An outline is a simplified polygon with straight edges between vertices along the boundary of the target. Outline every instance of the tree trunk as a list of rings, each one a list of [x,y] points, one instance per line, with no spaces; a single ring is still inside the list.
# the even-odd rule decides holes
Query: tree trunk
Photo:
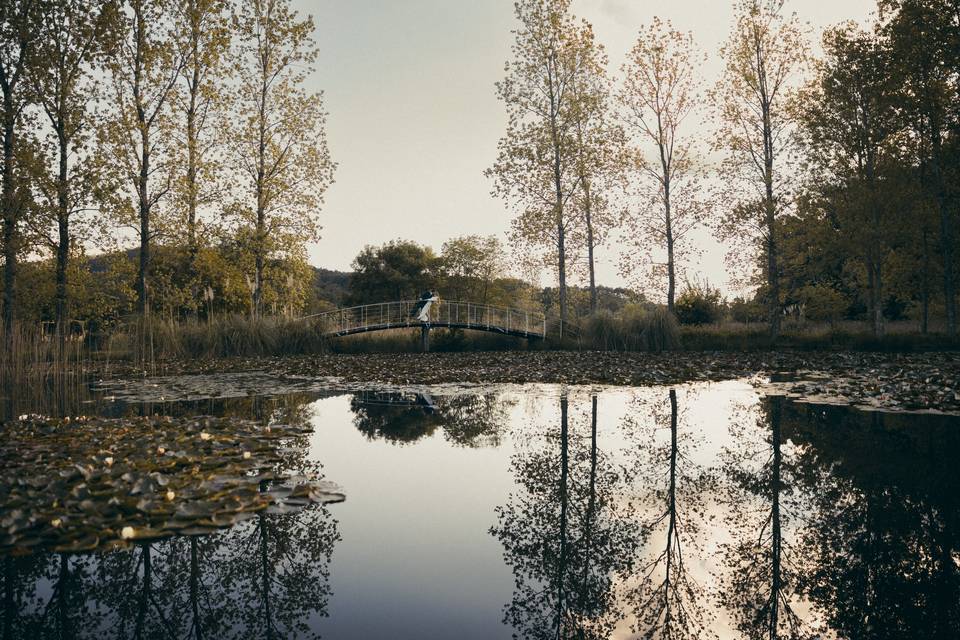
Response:
[[[764,115],[765,169],[764,179],[765,185],[765,199],[764,204],[765,214],[767,266],[767,279],[770,297],[768,305],[769,330],[771,338],[775,340],[779,337],[780,329],[780,286],[778,268],[778,245],[776,241],[776,204],[773,191],[773,157],[772,136],[770,132],[769,111],[769,105],[765,105]]]
[[[191,269],[195,270],[197,249],[196,224],[196,216],[198,195],[197,188],[197,149],[196,112],[200,86],[199,40],[201,35],[197,21],[195,1],[190,0],[187,7],[190,17],[192,52],[192,74],[189,85],[189,102],[187,110],[187,169],[186,173],[187,183],[187,222],[188,244],[191,260]]]
[[[567,317],[567,300],[565,262],[565,231],[562,222],[558,222],[558,274],[559,296],[560,320],[560,339],[562,340]]]
[[[936,200],[939,213],[940,246],[943,269],[943,279],[944,299],[948,334],[954,337],[957,333],[957,308],[954,267],[954,253],[955,245],[953,217],[947,202],[946,189],[944,182],[941,163],[942,155],[942,143],[939,128],[932,124],[931,129],[932,147],[931,160]]]
[[[12,341],[12,331],[16,318],[16,299],[17,253],[19,242],[18,226],[19,218],[19,207],[16,201],[13,164],[14,160],[14,140],[15,130],[13,98],[9,90],[4,89],[4,97],[3,164],[2,187],[2,206],[4,269],[3,304],[3,326],[7,334],[8,341]]]
[[[877,305],[876,293],[877,289],[874,281],[875,275],[872,256],[869,252],[866,259],[867,285],[867,301],[868,311],[867,309],[868,320],[872,329],[875,322]]]
[[[922,230],[922,258],[921,291],[921,334],[927,334],[929,329],[930,280],[929,275],[930,271],[929,233],[925,225]]]
[[[150,603],[152,587],[151,547],[148,542],[142,548],[143,580],[143,584],[138,605],[138,609],[134,634],[134,638],[138,640],[143,637],[146,623],[146,618]]]
[[[595,394],[592,398],[591,419],[591,441],[588,503],[584,523],[584,539],[585,543],[583,568],[577,613],[582,616],[587,614],[588,585],[590,570],[591,551],[593,539],[593,527],[596,509],[596,488],[598,455],[597,438],[597,398]]]
[[[662,174],[665,233],[667,248],[668,287],[667,298],[667,308],[671,314],[675,313],[676,280],[675,275],[675,241],[672,224],[671,192],[672,174],[672,156],[667,153],[667,142],[662,120],[661,114],[658,110],[657,115],[658,146],[660,157]]]
[[[779,303],[780,293],[777,260],[777,247],[774,236],[775,232],[775,221],[772,212],[772,202],[767,205],[767,231],[768,235],[766,248],[767,256],[767,278],[770,298],[768,304],[769,331],[771,337],[774,341],[779,337],[780,329],[780,314]]]
[[[68,144],[61,125],[61,132],[58,137],[59,147],[59,171],[57,185],[58,209],[57,213],[58,227],[58,240],[56,260],[56,312],[57,332],[61,339],[65,336],[68,330],[67,324],[68,298],[68,274],[67,269],[69,260],[70,248],[68,182]]]
[[[188,146],[187,187],[187,223],[188,245],[191,257],[195,257],[197,252],[196,221],[197,201],[197,168],[196,149],[197,145],[195,127],[194,98],[191,94],[191,104],[187,114]]]
[[[665,562],[664,598],[665,606],[664,629],[669,630],[672,621],[670,607],[671,579],[671,572],[673,557],[673,540],[678,539],[676,498],[677,484],[677,466],[678,448],[677,444],[678,422],[678,411],[676,390],[670,389],[669,394],[671,409],[671,445],[668,498],[668,523],[667,540],[665,552]]]
[[[884,332],[883,303],[883,239],[881,230],[883,226],[883,214],[879,196],[877,192],[875,162],[875,152],[868,149],[865,160],[865,173],[868,189],[868,198],[872,221],[872,227],[867,234],[868,249],[867,254],[868,258],[867,263],[871,273],[869,278],[871,291],[872,312],[871,317],[872,330],[874,337],[881,338]]]
[[[556,625],[557,637],[563,637],[562,626],[564,619],[564,582],[567,557],[567,548],[568,468],[568,396],[562,395],[560,399],[561,407],[561,433],[560,484],[559,488],[560,500],[559,545],[559,552],[557,568],[557,608]]]
[[[269,69],[265,65],[261,70],[261,80],[259,110],[257,161],[257,172],[255,185],[256,209],[255,232],[255,267],[253,301],[253,315],[258,318],[262,312],[262,296],[263,274],[265,264],[266,236],[266,168],[267,138],[267,114],[268,78]]]
[[[258,211],[258,219],[256,235],[255,260],[255,269],[253,299],[253,313],[254,317],[260,317],[262,313],[262,296],[263,276],[265,264],[264,253],[264,243],[265,241],[263,229],[263,214]]]
[[[264,613],[264,623],[267,638],[271,640],[275,637],[270,584],[271,586],[272,578],[270,571],[271,565],[269,561],[268,546],[269,533],[267,527],[267,520],[264,514],[260,512],[259,517],[260,549],[260,553],[262,585],[262,594]]]
[[[594,234],[592,218],[592,204],[590,187],[589,182],[585,175],[581,171],[581,183],[584,195],[584,209],[587,237],[588,262],[589,278],[590,300],[590,307],[591,313],[596,313],[598,305],[598,301],[595,274],[594,241]]]
[[[766,85],[766,59],[761,42],[757,38],[755,42],[756,56],[756,69],[760,85],[760,109],[762,120],[763,150],[764,214],[766,231],[767,277],[770,296],[768,309],[770,337],[775,341],[780,335],[780,288],[778,268],[778,245],[776,241],[776,201],[774,195],[774,148],[772,118],[772,104]]]
[[[567,301],[565,259],[565,246],[564,201],[562,183],[562,147],[558,130],[558,120],[560,116],[560,104],[554,88],[556,56],[552,53],[551,65],[547,77],[551,111],[549,120],[553,158],[553,175],[555,194],[554,212],[557,229],[559,303],[560,311],[560,341],[563,337],[564,327],[567,320]]]
[[[675,271],[675,240],[673,235],[672,222],[672,217],[669,194],[669,180],[665,185],[664,197],[666,230],[667,250],[668,283],[667,302],[667,306],[668,310],[671,314],[675,313],[676,278]]]
[[[141,169],[137,184],[138,196],[140,231],[140,243],[139,262],[137,280],[137,310],[142,317],[146,317],[149,312],[149,275],[150,259],[151,209],[149,199],[149,167],[150,163],[149,142],[149,133],[142,123],[141,135],[142,147]]]
[[[769,633],[770,639],[776,639],[778,635],[778,626],[780,599],[779,595],[782,588],[782,543],[780,497],[781,489],[781,468],[782,464],[781,441],[781,398],[773,397],[771,401],[771,420],[773,453],[772,464],[771,494],[772,498],[771,523],[771,583]]]
[[[881,258],[874,256],[872,267],[874,274],[872,279],[873,283],[873,293],[874,305],[872,323],[873,335],[878,338],[882,337],[884,333],[883,300],[883,290],[882,267]]]

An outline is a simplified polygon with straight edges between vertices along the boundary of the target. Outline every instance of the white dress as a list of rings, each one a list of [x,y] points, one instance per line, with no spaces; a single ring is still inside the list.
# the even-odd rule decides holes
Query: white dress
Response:
[[[417,317],[420,322],[425,323],[429,322],[430,318],[429,314],[433,303],[440,301],[437,296],[433,296],[425,301]]]

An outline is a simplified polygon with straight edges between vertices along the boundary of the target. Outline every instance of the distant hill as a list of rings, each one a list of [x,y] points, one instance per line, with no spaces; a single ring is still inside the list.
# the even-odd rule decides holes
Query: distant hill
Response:
[[[320,304],[327,303],[335,307],[341,307],[348,291],[350,272],[346,272],[314,267],[313,289],[315,298]]]

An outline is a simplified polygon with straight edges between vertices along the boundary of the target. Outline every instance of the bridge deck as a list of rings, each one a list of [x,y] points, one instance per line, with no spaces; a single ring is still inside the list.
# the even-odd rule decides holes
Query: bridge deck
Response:
[[[543,339],[546,332],[546,322],[542,314],[504,307],[456,301],[443,301],[432,306],[429,327],[457,328],[486,331],[526,338]],[[420,327],[424,325],[416,318],[417,301],[396,301],[358,306],[307,316],[322,324],[324,336],[337,337],[360,333],[410,327]]]

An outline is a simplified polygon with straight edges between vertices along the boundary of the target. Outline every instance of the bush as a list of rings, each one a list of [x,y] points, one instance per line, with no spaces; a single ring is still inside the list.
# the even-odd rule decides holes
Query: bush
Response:
[[[686,288],[676,300],[675,307],[677,318],[682,325],[698,325],[711,324],[717,322],[721,319],[721,294],[719,290],[711,287],[708,283],[688,283]]]
[[[840,293],[830,286],[817,284],[805,286],[799,291],[799,298],[803,305],[805,315],[808,319],[816,321],[827,321],[833,324],[843,317],[849,305],[847,301]]]
[[[766,310],[762,304],[755,299],[747,300],[738,296],[733,299],[729,304],[729,309],[731,318],[734,322],[748,324],[752,322],[763,322],[766,318]]]

